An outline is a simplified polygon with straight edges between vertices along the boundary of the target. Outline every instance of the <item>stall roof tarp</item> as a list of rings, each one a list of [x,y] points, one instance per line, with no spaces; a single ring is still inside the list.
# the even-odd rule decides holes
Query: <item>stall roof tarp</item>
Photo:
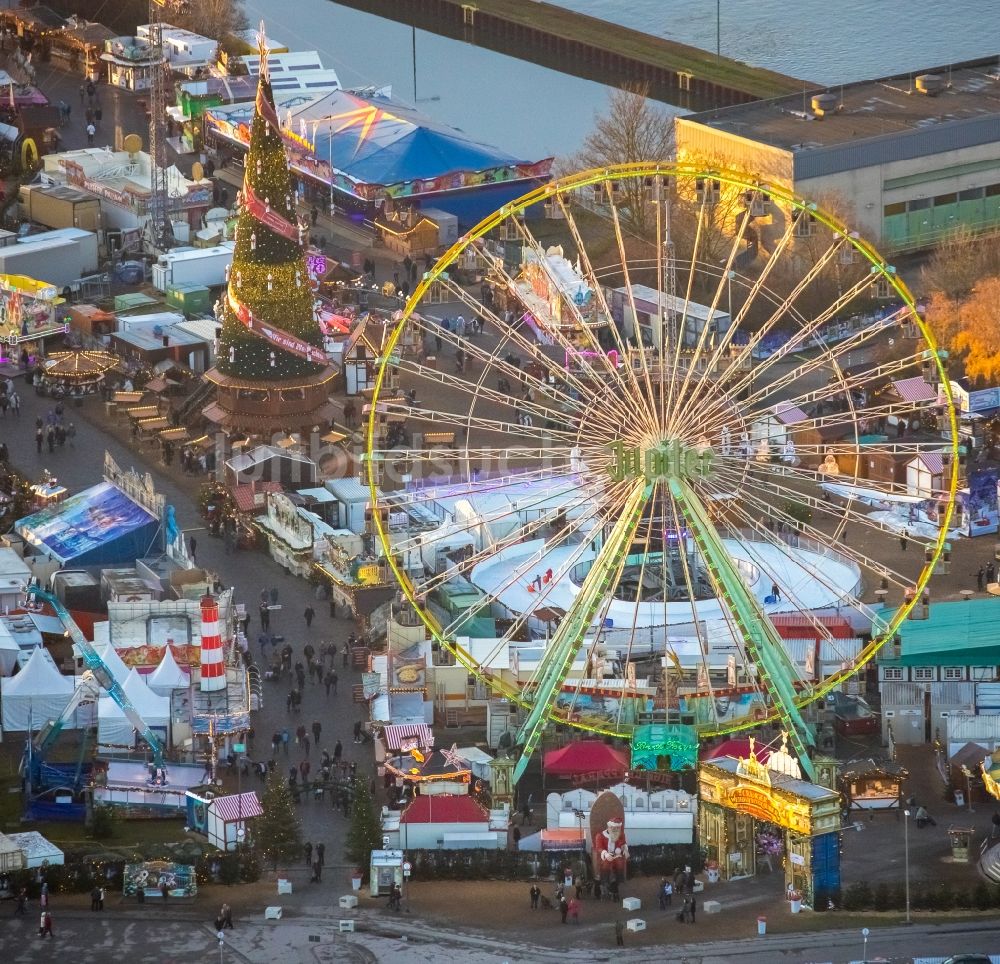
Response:
[[[6,835],[25,853],[28,868],[39,867],[46,863],[50,865],[62,865],[65,861],[64,853],[54,844],[38,832],[29,832],[14,833]]]
[[[19,644],[13,637],[5,624],[0,622],[0,676],[6,677],[13,673],[21,650]]]
[[[570,776],[587,773],[623,774],[629,770],[629,758],[626,752],[619,751],[605,743],[594,740],[584,740],[571,743],[565,747],[545,753],[543,767],[545,775],[560,776]]]
[[[16,531],[27,542],[63,565],[71,563],[76,566],[130,562],[147,555],[154,541],[159,523],[154,516],[111,483],[103,482],[71,497],[61,504],[49,507],[16,522]]]

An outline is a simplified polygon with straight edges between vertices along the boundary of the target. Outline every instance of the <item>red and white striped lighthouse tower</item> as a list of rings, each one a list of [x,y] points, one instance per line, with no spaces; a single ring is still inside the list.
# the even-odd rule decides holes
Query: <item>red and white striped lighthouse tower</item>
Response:
[[[226,688],[226,680],[222,644],[219,626],[219,608],[217,600],[212,595],[205,595],[201,601],[201,646],[200,689],[204,692],[217,691]]]

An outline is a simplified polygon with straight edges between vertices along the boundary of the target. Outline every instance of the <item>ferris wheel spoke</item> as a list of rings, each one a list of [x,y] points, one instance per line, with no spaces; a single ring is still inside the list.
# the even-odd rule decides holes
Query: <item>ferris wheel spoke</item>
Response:
[[[770,484],[763,480],[757,480],[757,487],[746,489],[741,494],[742,498],[753,502],[756,509],[776,521],[783,523],[792,531],[802,533],[818,546],[824,546],[829,540],[829,535],[809,524],[797,519],[774,502],[774,496],[798,497],[799,493],[781,486]],[[884,563],[874,560],[841,539],[837,544],[836,552],[852,561],[864,571],[881,574],[905,590],[912,585],[913,579],[900,573]],[[848,507],[841,513],[842,523],[835,528],[842,535],[848,521],[854,524],[862,524],[865,517],[855,513]],[[731,510],[747,519],[753,518],[746,512],[735,505]]]
[[[611,358],[603,351],[594,333],[593,326],[586,321],[574,299],[567,298],[562,301],[572,315],[579,335],[600,361],[603,373],[618,383],[621,388],[625,387],[621,374]],[[514,220],[517,229],[536,257],[540,268],[545,274],[552,286],[558,290],[560,285],[552,270],[545,252],[525,222]],[[546,328],[546,333],[558,343],[568,358],[576,348],[572,341],[565,336],[559,324],[554,324]],[[610,315],[606,315],[607,323],[613,326],[613,320]]]
[[[561,370],[551,362],[538,345],[532,345],[518,333],[518,337],[533,354],[534,358],[547,366],[552,374],[558,379],[570,381],[585,398],[593,391],[573,373],[568,368]],[[515,302],[522,302],[522,296],[514,279],[506,269],[503,261],[488,251],[483,245],[479,243],[477,250],[502,280],[507,293]],[[568,342],[557,326],[551,326],[544,332],[563,352],[568,361],[569,352],[575,351],[575,346]],[[593,365],[588,357],[577,353],[576,357],[598,385],[602,380],[599,372]],[[620,382],[621,377],[615,366],[601,353],[602,368]],[[612,392],[610,408],[620,414],[622,410],[620,406],[614,403]],[[514,326],[506,326],[512,330]]]
[[[842,396],[846,397],[847,393],[865,391],[874,381],[901,375],[923,366],[927,360],[917,355],[903,357],[892,363],[877,366],[874,370],[852,371],[849,375],[840,370],[835,373],[836,379],[822,387],[809,389],[791,397],[785,395],[776,403],[797,408],[811,403],[822,402]],[[744,402],[748,409],[767,407],[783,388],[806,376],[816,369],[822,368],[821,364],[810,364],[807,369],[790,373],[747,397]]]
[[[540,400],[521,398],[487,386],[485,381],[488,370],[483,368],[478,382],[473,382],[458,375],[427,367],[419,362],[405,360],[396,364],[397,370],[403,373],[414,375],[450,389],[467,393],[467,397],[491,401],[498,405],[509,406],[522,410],[542,419],[551,419],[557,413],[551,406],[547,406]],[[588,409],[581,401],[572,401],[564,407],[570,408],[575,415],[580,416]],[[602,421],[610,426],[614,423],[606,416]],[[544,398],[546,393],[538,389],[538,395]],[[412,406],[412,412],[419,412],[419,406]]]
[[[864,291],[871,286],[871,278],[865,277],[832,302],[827,308],[817,314],[811,319],[802,323],[793,336],[755,367],[753,365],[752,350],[749,346],[751,366],[748,373],[738,378],[728,387],[728,391],[737,396],[756,381],[760,382],[773,367],[794,352],[819,348],[821,354],[830,352],[830,348],[822,339],[817,337],[817,332],[843,311]],[[829,250],[835,253],[841,245],[834,245]],[[755,335],[751,339],[751,343],[759,336]]]
[[[475,479],[463,471],[460,483],[437,478],[425,482],[421,480],[414,489],[384,493],[384,498],[391,507],[403,511],[408,507],[417,507],[437,503],[441,500],[479,494],[520,484],[545,481],[557,482],[561,479],[568,479],[572,476],[563,465],[513,470],[500,476],[491,476],[487,471]],[[372,454],[377,459],[383,456],[385,462],[401,455],[404,462],[409,450],[378,450]]]
[[[654,394],[647,362],[647,352],[643,342],[635,300],[635,295],[631,280],[620,219],[617,208],[613,202],[611,182],[605,182],[605,188],[610,207],[622,275],[626,290],[626,295],[636,329],[637,349],[640,360],[645,393],[639,392],[650,431],[655,431],[656,415],[652,407]],[[631,359],[626,356],[626,367],[632,369]],[[662,324],[662,320],[658,319],[656,324]]]
[[[412,409],[405,404],[382,401],[375,406],[375,414],[400,418],[405,422],[420,423],[429,422],[428,432],[436,430],[442,425],[452,425],[464,428],[474,428],[490,432],[513,435],[522,438],[526,434],[524,429],[535,427],[512,423],[502,418],[493,418],[485,416],[474,416],[421,406],[417,409]],[[565,440],[570,445],[578,437],[570,432],[546,426],[543,432],[553,437]]]
[[[861,478],[856,472],[852,475],[822,471],[818,468],[799,465],[790,465],[783,462],[778,464],[768,463],[756,463],[750,476],[772,476],[776,480],[784,477],[821,486],[838,484],[848,488],[855,487],[884,496],[886,501],[891,502],[895,496],[912,497],[905,483],[889,482],[878,479]],[[812,452],[805,452],[797,448],[796,454],[837,455],[836,446],[811,446]],[[835,507],[819,499],[830,513],[837,511]],[[862,457],[868,457],[872,454],[866,445]],[[803,492],[802,497],[816,500],[816,496]],[[721,469],[726,470],[726,458],[719,461]],[[900,453],[884,450],[877,453],[896,455]],[[737,464],[730,459],[730,469],[737,470]],[[936,454],[940,453],[940,444],[932,451]],[[860,458],[854,455],[857,464]]]
[[[757,549],[757,544],[751,539],[740,541],[743,548],[751,558],[751,562],[780,588],[783,596],[795,605],[800,616],[804,617],[817,635],[819,641],[829,644],[843,660],[854,660],[843,653],[831,631],[816,617],[807,601],[802,598],[796,586],[783,579],[766,554]],[[758,519],[752,519],[753,527],[751,531],[761,536],[764,542],[771,547],[777,547],[772,534],[761,526]],[[800,673],[800,680],[806,686],[812,686],[816,681],[807,678]]]
[[[677,390],[677,385],[681,362],[682,346],[687,325],[687,316],[690,305],[699,262],[698,258],[704,226],[706,206],[703,202],[699,207],[691,258],[689,263],[687,282],[680,317],[676,319],[676,310],[669,316],[675,323],[676,329],[668,333],[661,328],[661,356],[671,355],[671,361],[668,371],[669,377],[666,387],[666,397],[664,406],[668,419],[672,419],[678,404],[680,394]]]
[[[604,292],[604,287],[597,278],[588,249],[584,243],[571,207],[565,203],[561,193],[556,196],[577,250],[583,272],[588,284],[598,300],[599,307],[609,322],[608,328],[612,335],[620,358],[625,364],[625,373],[616,380],[627,380],[625,387],[633,398],[640,394],[638,381],[634,370],[629,362],[629,352],[616,323]],[[599,342],[593,348],[600,350]]]
[[[821,567],[816,567],[811,575],[812,580],[833,594],[839,600],[834,608],[839,609],[846,604],[870,622],[873,628],[884,624],[884,614],[877,611],[863,601],[857,592],[845,590],[828,579]],[[761,540],[780,552],[787,553],[791,547],[782,537],[772,532],[765,526],[761,524],[759,515],[751,515],[747,513],[745,517],[747,531],[760,536]],[[831,558],[828,550],[822,558],[827,559]],[[783,582],[778,588],[784,588]]]
[[[524,632],[529,620],[542,604],[548,601],[552,592],[561,580],[568,577],[588,548],[590,539],[585,539],[576,545],[561,564],[554,568],[553,576],[548,585],[544,583],[534,598],[538,604],[515,616],[510,626],[488,653],[485,662],[491,662]],[[544,550],[534,554],[519,567],[513,578],[508,580],[494,591],[486,593],[478,605],[480,609],[496,606],[506,609],[499,595],[508,589],[519,579],[523,578],[536,567],[544,556]],[[583,528],[588,523],[596,519],[600,525],[610,522],[616,513],[618,503],[615,510],[609,512],[593,505],[582,517],[566,527],[566,537]],[[627,498],[627,494],[622,494],[619,502]]]
[[[711,331],[712,321],[717,311],[718,305],[723,293],[724,286],[736,256],[742,245],[750,220],[751,212],[748,205],[738,230],[735,235],[718,285],[712,299],[707,317],[701,325],[701,329],[692,358],[686,360],[684,377],[678,393],[678,398],[686,398],[690,387],[692,374],[698,369]],[[667,423],[667,431],[668,435],[676,431],[678,419],[677,409],[673,408]],[[686,337],[686,320],[682,319],[678,342],[683,343]],[[682,411],[688,411],[686,405]],[[685,308],[685,317],[687,309],[687,302]]]
[[[684,580],[692,615],[692,623],[698,645],[701,665],[705,678],[710,681],[709,646],[702,627],[703,622],[697,608],[697,593],[694,586],[687,557],[686,539],[682,535],[685,530],[676,501],[672,498],[666,486],[661,486],[665,503],[669,504],[671,514],[678,537],[680,549],[679,553]],[[713,700],[711,706],[715,725],[719,722],[717,709]],[[728,607],[724,607],[724,611],[728,614]],[[733,639],[739,639],[738,635],[734,635]]]
[[[476,341],[459,336],[414,314],[411,318],[415,329],[451,345],[483,363],[484,370],[513,380],[514,384],[526,383],[530,377],[526,371],[510,363],[499,353],[510,341],[529,354],[535,362],[545,367],[552,374],[558,374],[558,370],[536,345],[527,341],[512,326],[507,326],[492,313],[488,313],[502,336],[496,353],[489,352]],[[563,374],[563,379],[544,380],[532,379],[536,390],[566,405],[577,406],[580,400],[559,388],[562,380],[573,383],[573,379]],[[576,383],[578,392],[585,388],[582,384]],[[447,287],[451,281],[443,281]]]
[[[781,263],[781,258],[794,236],[795,223],[790,217],[785,229],[775,246],[770,256],[766,260],[760,273],[750,286],[743,304],[737,311],[735,318],[731,319],[730,326],[720,341],[707,367],[709,371],[715,371],[723,357],[732,345],[732,341],[738,331],[742,330],[741,326],[746,316],[756,305],[756,301],[761,292],[767,290],[766,283],[774,267]]]
[[[565,544],[569,537],[583,530],[588,523],[594,522],[603,525],[613,520],[624,505],[629,495],[629,489],[625,483],[620,483],[615,493],[592,505],[587,512],[572,520],[568,520],[560,535],[553,539],[531,554],[520,564],[512,568],[496,588],[486,592],[478,604],[479,608],[488,608],[495,604],[504,605],[501,596],[536,569],[549,550],[549,546]],[[541,602],[548,598],[557,583],[554,578],[534,594],[533,599]],[[581,555],[588,550],[589,540],[583,539],[570,555],[574,565]],[[520,629],[527,621],[531,613],[527,610],[514,619],[514,628]],[[560,571],[560,575],[566,575],[567,571]]]
[[[583,641],[590,630],[595,616],[620,579],[627,555],[648,498],[645,481],[632,483],[619,517],[615,521],[571,605],[548,646],[534,676],[537,681],[532,706],[518,733],[518,741],[524,747],[514,771],[515,780],[523,773],[541,738],[554,702],[565,681]]]
[[[484,540],[484,548],[473,553],[442,572],[431,577],[420,585],[423,592],[432,590],[458,575],[469,573],[480,562],[484,561],[542,531],[549,527],[554,519],[564,512],[574,511],[594,499],[598,493],[596,485],[582,487],[580,495],[556,509],[552,509],[535,519],[515,527],[511,533],[498,540]],[[509,508],[493,514],[477,516],[466,525],[450,525],[443,538],[450,538],[457,534],[465,534],[518,515]],[[393,544],[396,552],[407,552],[435,542],[418,536]],[[518,513],[551,502],[551,495],[547,493],[534,502],[519,506]]]

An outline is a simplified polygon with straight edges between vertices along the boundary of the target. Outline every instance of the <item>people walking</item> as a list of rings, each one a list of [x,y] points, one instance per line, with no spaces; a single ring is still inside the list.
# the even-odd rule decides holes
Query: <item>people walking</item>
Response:
[[[189,551],[192,562],[196,563],[197,539],[192,535],[189,539]]]
[[[224,903],[220,911],[220,917],[223,924],[223,928],[234,929],[234,926],[232,916],[232,909],[228,903]]]
[[[559,907],[562,923],[566,925],[569,907],[564,895],[559,898]]]
[[[988,563],[986,570],[986,582],[987,586],[995,582],[996,574],[996,570],[994,562],[992,561]]]
[[[315,744],[318,746],[320,739],[322,728],[321,724],[318,720],[314,720],[311,727]]]
[[[315,615],[315,611],[311,605],[306,607],[304,612],[304,616],[307,627],[307,629],[312,627],[311,626]]]
[[[306,866],[311,866],[312,860],[312,856],[313,846],[311,842],[306,842],[304,845],[304,850],[305,862]]]
[[[616,921],[614,926],[616,942],[616,946],[623,947],[624,945],[624,933],[625,929],[623,923],[620,919]]]
[[[325,843],[321,842],[317,844],[315,849],[317,861],[321,867],[325,866]]]
[[[14,912],[14,916],[24,916],[26,912],[27,894],[26,889],[22,888],[16,898],[16,904]]]
[[[900,549],[905,552],[907,549],[909,533],[908,530],[904,528],[899,538]]]
[[[92,122],[87,124],[86,129],[87,138],[89,146],[93,146],[96,132],[96,126]]]
[[[46,935],[51,938],[54,937],[52,926],[52,917],[50,912],[45,910],[41,913],[39,929],[39,937],[43,939]]]
[[[979,592],[983,592],[985,585],[985,580],[986,570],[984,566],[981,564],[976,574],[977,588]]]
[[[99,910],[100,891],[99,887],[95,886],[91,892],[91,912]]]
[[[538,909],[540,894],[541,896],[541,891],[537,884],[533,884],[529,891],[530,903],[530,908],[534,910]]]
[[[361,721],[356,721],[353,728],[354,743],[359,745],[362,741],[361,736],[362,729],[362,725]]]

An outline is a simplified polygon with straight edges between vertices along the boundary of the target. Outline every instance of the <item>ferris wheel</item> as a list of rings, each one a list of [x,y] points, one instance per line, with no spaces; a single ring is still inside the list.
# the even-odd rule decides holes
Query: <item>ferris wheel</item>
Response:
[[[856,673],[893,635],[912,609],[929,605],[927,584],[936,566],[945,564],[961,456],[945,361],[906,287],[878,252],[822,207],[743,174],[666,164],[642,164],[577,174],[551,183],[496,212],[459,240],[422,279],[385,345],[368,412],[366,458],[375,532],[403,591],[444,658],[461,663],[485,688],[521,707],[519,778],[550,720],[622,738],[650,720],[681,722],[706,737],[780,720],[807,771],[812,732],[801,710]]]

